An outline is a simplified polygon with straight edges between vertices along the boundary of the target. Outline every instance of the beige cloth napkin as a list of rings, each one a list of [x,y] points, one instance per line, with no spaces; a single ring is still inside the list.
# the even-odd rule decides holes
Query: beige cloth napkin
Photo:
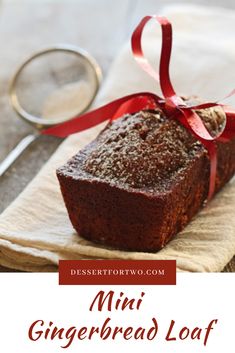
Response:
[[[65,140],[56,152],[35,178],[21,194],[0,217],[0,264],[9,267],[29,271],[46,271],[55,270],[59,259],[101,258],[134,259],[176,259],[178,271],[221,271],[235,253],[235,220],[234,216],[235,196],[235,183],[230,183],[214,199],[193,221],[162,250],[157,253],[142,253],[118,251],[98,246],[79,237],[75,233],[71,225],[60,193],[59,186],[55,174],[55,169],[62,164],[82,147],[95,137],[101,127],[96,127],[85,132],[74,135]],[[235,13],[231,11],[191,6],[175,6],[167,8],[164,12],[172,21],[174,28],[174,42],[173,57],[171,69],[173,82],[178,93],[198,94],[208,99],[223,97],[235,84],[235,72],[234,68],[235,48],[234,42],[235,22]],[[109,76],[96,102],[96,106],[129,93],[145,90],[160,92],[157,84],[138,68],[131,55],[128,44],[123,49],[113,65]],[[159,53],[160,39],[160,30],[153,24],[146,29],[144,46],[154,64]]]

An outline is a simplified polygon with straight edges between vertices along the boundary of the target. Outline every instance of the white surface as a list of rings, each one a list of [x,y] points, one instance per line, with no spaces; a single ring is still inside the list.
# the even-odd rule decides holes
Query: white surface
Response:
[[[126,351],[141,352],[145,349],[149,353],[203,353],[234,353],[235,349],[234,332],[234,307],[230,304],[234,302],[233,294],[235,289],[235,274],[177,274],[177,286],[124,286],[67,286],[58,286],[58,279],[56,274],[0,274],[1,283],[0,306],[1,313],[0,324],[1,346],[5,353],[19,352],[30,353],[40,353],[44,352],[57,353],[68,351],[72,353],[83,352],[89,353],[100,352],[104,353]],[[125,341],[121,339],[103,341],[98,338],[91,340],[80,341],[75,338],[70,347],[65,349],[59,347],[65,345],[67,340],[48,340],[40,339],[34,342],[28,339],[28,329],[35,320],[43,320],[48,324],[50,320],[59,328],[63,327],[67,329],[72,326],[80,327],[85,326],[101,326],[107,317],[111,317],[114,326],[118,326],[149,327],[153,316],[157,319],[159,328],[156,338],[152,341]],[[114,290],[117,298],[121,290],[130,298],[138,298],[143,290],[145,294],[139,311],[133,310],[115,311],[109,312],[105,310],[101,312],[94,311],[90,312],[89,307],[99,290]],[[176,321],[173,333],[177,335],[180,329],[185,326],[191,329],[198,327],[203,329],[201,339],[192,341],[188,339],[182,341],[178,340],[170,342],[165,341],[165,337],[172,319]],[[215,319],[219,321],[211,332],[206,346],[203,345],[205,329],[210,321]]]

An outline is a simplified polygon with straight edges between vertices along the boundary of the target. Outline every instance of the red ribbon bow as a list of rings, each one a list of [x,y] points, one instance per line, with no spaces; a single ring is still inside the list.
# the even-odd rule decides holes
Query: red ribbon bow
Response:
[[[50,128],[42,131],[42,134],[52,135],[60,137],[66,137],[71,134],[79,132],[92,127],[106,120],[112,120],[128,113],[135,113],[141,110],[158,108],[162,109],[169,118],[173,118],[177,120],[195,135],[198,140],[207,148],[210,159],[210,182],[209,186],[208,199],[212,197],[215,189],[217,162],[217,154],[215,141],[225,142],[235,137],[235,109],[225,105],[211,102],[189,107],[175,92],[170,79],[169,69],[172,45],[172,28],[171,24],[166,18],[157,16],[145,16],[133,32],[131,41],[133,55],[140,67],[156,80],[160,85],[164,98],[149,92],[143,92],[129,95],[116,100],[106,105],[92,111]],[[156,20],[161,25],[162,33],[162,43],[160,61],[159,75],[150,65],[144,55],[141,44],[142,35],[145,25],[152,19]],[[195,111],[216,106],[220,106],[224,111],[226,116],[226,123],[221,131],[216,136],[212,136],[205,127],[200,117]],[[234,89],[227,97],[235,94]]]

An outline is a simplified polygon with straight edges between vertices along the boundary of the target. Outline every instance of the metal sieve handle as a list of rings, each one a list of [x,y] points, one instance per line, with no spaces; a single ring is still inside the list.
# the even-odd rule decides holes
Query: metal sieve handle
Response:
[[[22,139],[18,144],[8,155],[2,162],[0,165],[0,177],[4,174],[15,161],[23,152],[32,142],[36,140],[36,138],[40,135],[35,133],[36,134],[31,134]]]

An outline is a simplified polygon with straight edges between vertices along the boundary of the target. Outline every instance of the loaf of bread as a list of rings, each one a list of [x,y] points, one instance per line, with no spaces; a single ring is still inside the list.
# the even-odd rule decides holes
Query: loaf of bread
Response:
[[[210,163],[207,150],[190,132],[175,120],[167,118],[160,110],[142,111],[132,115],[127,115],[107,125],[97,138],[72,158],[65,165],[58,169],[57,173],[66,207],[73,226],[80,236],[95,242],[118,249],[154,252],[162,248],[175,235],[186,226],[195,214],[201,209],[208,194],[210,171]],[[235,174],[235,138],[227,143],[217,143],[218,157],[218,164],[216,180],[216,193]],[[210,133],[215,133],[222,127],[224,115],[220,108],[211,108],[199,113]]]

